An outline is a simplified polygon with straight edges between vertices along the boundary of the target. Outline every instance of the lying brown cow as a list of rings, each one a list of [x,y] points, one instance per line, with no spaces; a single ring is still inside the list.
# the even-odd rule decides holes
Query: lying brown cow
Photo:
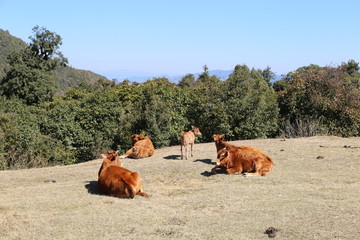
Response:
[[[197,136],[201,136],[201,132],[200,132],[199,128],[192,126],[192,130],[191,130],[187,132],[183,132],[180,138],[181,152],[181,159],[183,159],[183,146],[185,149],[185,155],[186,161],[188,158],[188,145],[190,145],[191,149],[191,157],[193,157],[193,146],[195,141],[195,137]]]
[[[228,174],[233,174],[246,173],[245,176],[264,176],[269,173],[273,165],[272,159],[268,156],[260,151],[256,151],[251,147],[242,146],[237,148],[224,148],[219,151],[217,156],[216,165],[212,170],[212,173],[216,173],[216,170],[219,168],[223,170]]]
[[[127,153],[119,157],[123,159],[128,157],[131,158],[137,158],[135,159],[149,157],[153,155],[155,151],[155,149],[151,140],[149,137],[136,134],[135,134],[131,136],[132,140],[132,148],[126,152]]]
[[[115,162],[118,158],[116,153],[111,153],[107,154],[102,154],[103,160],[99,173],[98,181],[98,185],[99,189],[102,193],[122,198],[134,198],[136,194],[146,197],[151,196],[145,193],[144,194],[142,187],[140,177],[138,173],[130,171],[117,165]]]

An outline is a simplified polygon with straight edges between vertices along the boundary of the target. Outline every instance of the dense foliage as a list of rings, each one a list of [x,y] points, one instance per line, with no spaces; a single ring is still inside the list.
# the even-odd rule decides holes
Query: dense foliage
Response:
[[[89,83],[94,84],[98,80],[105,77],[98,74],[85,70],[76,69],[72,67],[68,66],[58,65],[52,72],[55,78],[55,95],[63,94],[66,90],[72,87],[77,86],[82,83]],[[12,56],[9,59],[9,55],[19,53],[29,46],[22,40],[13,36],[7,31],[0,29],[0,81],[10,70],[10,61]],[[33,38],[36,36],[31,36],[30,41]],[[46,29],[37,27],[37,29]]]
[[[285,135],[290,137],[299,136],[306,136],[318,134],[327,134],[345,136],[360,136],[360,77],[358,63],[352,60],[337,67],[320,67],[316,65],[312,65],[297,69],[294,73],[289,73],[286,78],[274,86],[278,91],[278,97],[279,105],[281,110],[280,114]]]
[[[132,134],[144,134],[151,138],[156,148],[179,144],[179,136],[181,132],[189,130],[192,124],[199,127],[203,135],[196,141],[203,142],[212,141],[212,134],[225,134],[228,140],[274,137],[280,135],[287,137],[310,136],[316,134],[330,134],[342,136],[360,136],[360,77],[358,63],[352,60],[337,67],[323,67],[312,65],[300,68],[286,75],[282,80],[272,83],[273,74],[268,66],[265,70],[249,68],[245,65],[237,65],[228,79],[222,81],[216,76],[209,75],[207,65],[204,70],[196,79],[192,74],[185,75],[178,84],[170,82],[167,78],[155,78],[143,83],[132,83],[126,80],[122,82],[109,81],[100,77],[95,84],[81,83],[77,86],[69,88],[62,94],[56,96],[51,89],[54,81],[58,81],[52,69],[65,58],[61,55],[53,56],[45,51],[57,51],[57,47],[42,49],[42,45],[47,46],[46,42],[36,42],[49,34],[52,42],[58,42],[57,35],[37,27],[32,44],[22,51],[11,54],[10,69],[4,78],[0,79],[0,169],[35,167],[59,164],[71,164],[94,159],[101,153],[110,149],[125,152],[131,145],[130,138]]]
[[[55,79],[51,71],[55,69],[58,65],[67,63],[67,59],[63,57],[62,53],[58,51],[59,47],[62,43],[61,37],[55,33],[51,32],[44,28],[40,28],[37,26],[33,28],[34,37],[31,37],[32,42],[28,46],[13,54],[9,55],[10,64],[10,68],[3,79],[0,79],[0,90],[1,94],[9,98],[15,98],[22,99],[26,104],[31,105],[46,101],[51,101],[55,91]]]
[[[0,132],[4,137],[5,141],[1,143],[2,157],[2,168],[9,168],[21,166],[28,167],[62,163],[67,164],[90,160],[96,158],[100,153],[110,149],[115,149],[123,152],[130,147],[130,134],[139,133],[150,136],[157,148],[178,144],[179,136],[182,131],[189,130],[191,125],[196,125],[201,129],[203,136],[199,141],[211,141],[212,134],[225,133],[231,138],[249,138],[273,136],[277,130],[277,116],[278,112],[275,93],[268,85],[258,70],[250,70],[245,66],[238,66],[248,75],[242,79],[237,79],[243,83],[236,83],[231,80],[221,81],[215,76],[209,76],[206,71],[197,79],[193,88],[186,87],[170,82],[165,78],[156,78],[141,84],[125,81],[117,84],[113,82],[101,80],[95,85],[89,85],[83,84],[69,90],[52,100],[29,106],[18,100],[1,98],[5,103],[0,110]],[[244,94],[238,94],[234,84],[240,89],[254,89]],[[251,132],[251,126],[260,125]]]

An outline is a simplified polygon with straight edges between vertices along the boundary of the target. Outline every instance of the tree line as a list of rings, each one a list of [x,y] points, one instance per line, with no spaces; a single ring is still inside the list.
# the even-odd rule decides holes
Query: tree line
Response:
[[[190,130],[191,125],[199,127],[203,135],[198,142],[211,142],[213,134],[225,134],[228,140],[281,137],[300,137],[324,134],[348,137],[360,135],[360,83],[359,64],[353,60],[335,67],[311,65],[299,68],[283,77],[280,81],[272,82],[274,75],[269,67],[265,69],[251,69],[245,65],[236,65],[230,77],[223,81],[214,75],[209,75],[208,68],[204,65],[204,71],[196,78],[191,74],[186,75],[177,83],[170,82],[167,78],[155,78],[142,83],[131,82],[127,80],[119,82],[100,79],[94,84],[81,84],[68,90],[60,96],[55,96],[53,69],[59,65],[67,65],[67,60],[58,50],[61,43],[60,36],[43,28],[35,27],[32,41],[23,51],[10,55],[10,68],[5,77],[0,80],[0,157],[0,169],[35,167],[62,164],[71,164],[96,159],[100,153],[113,149],[124,153],[130,146],[130,136],[135,133],[150,136],[156,148],[179,144],[179,136],[182,131]]]

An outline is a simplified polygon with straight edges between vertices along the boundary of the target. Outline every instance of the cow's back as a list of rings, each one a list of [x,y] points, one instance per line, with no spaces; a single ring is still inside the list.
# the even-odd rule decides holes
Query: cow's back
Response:
[[[181,136],[180,141],[181,145],[185,146],[195,142],[195,136],[193,132],[191,131],[188,132],[183,132]]]
[[[254,169],[254,163],[253,159],[257,157],[260,154],[252,151],[251,147],[249,148],[244,147],[240,149],[239,148],[235,148],[229,149],[230,158],[232,163],[233,167],[238,166],[242,166],[242,168],[244,172],[251,171]]]
[[[141,140],[136,142],[133,148],[134,148],[134,152],[136,152],[137,157],[140,158],[149,157],[153,155],[155,151],[155,149],[150,138],[149,137],[145,137],[145,139]]]
[[[229,150],[232,152],[235,165],[241,164],[244,172],[251,172],[256,170],[256,165],[260,164],[265,167],[265,168],[270,170],[272,168],[273,164],[271,157],[262,152],[260,149],[248,146],[241,146],[241,148],[236,148]]]
[[[141,187],[141,183],[139,174],[131,171],[124,168],[112,165],[103,170],[99,177],[98,182],[98,186],[100,191],[106,194],[119,197],[124,197],[125,194],[128,197],[134,197],[136,193]]]

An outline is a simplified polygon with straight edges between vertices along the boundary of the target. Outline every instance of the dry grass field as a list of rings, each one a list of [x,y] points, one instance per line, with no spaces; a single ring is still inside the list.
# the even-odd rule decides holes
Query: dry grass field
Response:
[[[269,175],[264,177],[243,177],[242,175],[210,174],[216,156],[215,143],[196,144],[193,158],[186,160],[180,160],[180,146],[158,149],[153,157],[145,159],[124,159],[124,167],[139,173],[143,181],[144,191],[152,195],[149,199],[139,196],[132,199],[121,199],[100,194],[97,190],[97,174],[102,160],[96,160],[76,165],[0,172],[0,239],[164,239],[269,239],[268,235],[263,232],[271,226],[278,230],[274,239],[360,239],[360,138],[312,137],[293,139],[267,139],[230,142],[234,144],[256,146],[272,157],[276,166]]]

